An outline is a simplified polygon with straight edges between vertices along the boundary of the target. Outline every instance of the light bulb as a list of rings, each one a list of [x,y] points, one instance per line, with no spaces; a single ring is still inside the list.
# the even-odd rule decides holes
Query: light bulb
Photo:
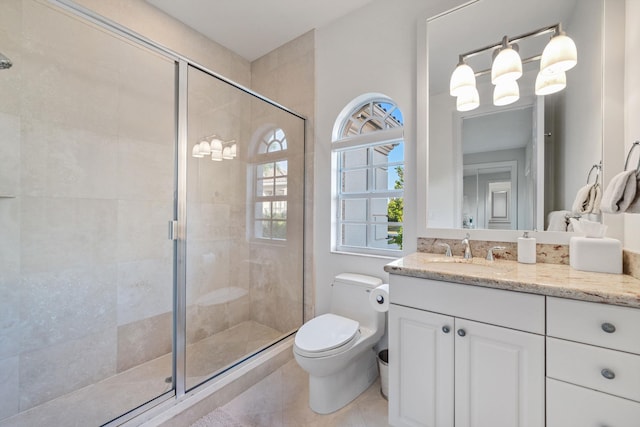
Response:
[[[204,140],[199,143],[199,149],[200,153],[204,155],[208,155],[211,153],[211,149],[209,143],[205,140]]]
[[[457,97],[457,101],[456,106],[457,110],[463,112],[472,110],[476,108],[480,105],[479,100],[479,94],[476,88],[469,90],[465,90],[461,95]]]
[[[219,139],[214,137],[211,141],[210,145],[211,149],[211,152],[219,152],[221,153],[223,149],[222,141]]]
[[[222,158],[226,160],[234,159],[231,153],[231,147],[227,146],[226,148],[225,146],[222,152]]]
[[[475,74],[472,68],[464,62],[460,62],[453,72],[451,76],[450,83],[450,92],[451,96],[460,96],[461,92],[470,88],[476,88],[476,83]]]
[[[544,72],[539,72],[536,79],[535,86],[535,91],[536,95],[542,96],[552,94],[558,92],[562,90],[566,87],[566,76],[565,72],[560,72],[553,74],[548,75],[543,73]]]
[[[577,49],[575,44],[572,39],[567,36],[563,31],[560,34],[552,38],[545,47],[542,54],[540,62],[540,71],[545,74],[553,74],[566,71],[574,67],[577,63]]]
[[[515,102],[519,99],[519,87],[517,81],[513,80],[496,85],[493,94],[493,101],[495,106],[503,106],[511,104]]]
[[[199,144],[195,144],[192,151],[192,156],[195,158],[203,158],[204,156],[205,155],[201,153],[199,148]]]
[[[492,84],[497,85],[507,81],[514,81],[521,77],[523,73],[522,68],[522,62],[520,56],[517,51],[510,46],[508,46],[499,51],[493,62],[491,70],[491,80]]]

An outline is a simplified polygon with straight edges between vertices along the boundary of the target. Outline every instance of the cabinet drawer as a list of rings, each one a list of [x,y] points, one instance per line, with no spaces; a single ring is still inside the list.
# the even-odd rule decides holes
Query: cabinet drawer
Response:
[[[633,402],[628,400],[547,378],[547,427],[566,427],[570,426],[591,427],[609,426],[614,427],[637,427],[640,419],[640,403]]]
[[[553,378],[601,391],[640,402],[640,356],[632,354],[547,337],[547,377]],[[610,379],[605,377],[611,373],[615,376]]]
[[[458,317],[544,335],[545,329],[545,296],[488,288],[479,286],[458,284],[427,279],[421,279],[391,274],[390,280],[390,302],[392,303]]]
[[[632,308],[558,298],[547,297],[547,335],[624,351],[640,354],[640,310]]]

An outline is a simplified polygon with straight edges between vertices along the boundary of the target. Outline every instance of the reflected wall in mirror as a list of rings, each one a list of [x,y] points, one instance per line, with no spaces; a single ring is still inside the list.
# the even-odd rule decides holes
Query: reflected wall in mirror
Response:
[[[579,189],[587,184],[587,177],[592,166],[602,161],[602,104],[603,0],[517,0],[481,0],[467,6],[429,21],[427,27],[429,75],[428,228],[475,228],[525,230],[547,230],[550,212],[571,211]],[[523,64],[523,76],[519,79],[520,99],[511,105],[499,107],[493,105],[493,87],[490,75],[476,76],[481,105],[470,112],[456,111],[456,99],[449,94],[449,80],[461,54],[499,42],[506,35],[512,37],[559,23],[575,42],[578,50],[578,64],[566,73],[567,87],[562,91],[548,96],[536,96],[534,92],[535,81],[540,65],[538,60]],[[528,58],[541,53],[552,35],[546,35],[522,41],[519,45],[521,58]],[[492,54],[488,53],[471,58],[466,62],[477,72],[491,68]],[[504,219],[490,215],[495,202],[505,198],[507,215]],[[496,198],[489,189],[498,181],[511,186]],[[599,219],[599,215],[589,215],[589,219]]]

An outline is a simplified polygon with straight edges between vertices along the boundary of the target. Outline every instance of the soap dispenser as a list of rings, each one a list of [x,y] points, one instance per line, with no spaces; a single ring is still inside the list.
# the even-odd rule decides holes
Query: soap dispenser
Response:
[[[528,264],[536,264],[536,239],[533,237],[529,237],[529,233],[525,231],[522,237],[517,238],[517,258],[518,262]]]

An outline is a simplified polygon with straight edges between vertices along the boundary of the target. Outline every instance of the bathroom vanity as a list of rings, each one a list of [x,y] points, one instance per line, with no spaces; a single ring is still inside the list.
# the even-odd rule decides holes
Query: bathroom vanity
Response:
[[[640,281],[629,276],[579,272],[565,265],[547,264],[525,265],[510,261],[465,260],[418,252],[385,266],[390,275],[389,345],[389,421],[392,426],[431,426],[435,427],[488,426],[496,427],[637,426],[640,419]]]

